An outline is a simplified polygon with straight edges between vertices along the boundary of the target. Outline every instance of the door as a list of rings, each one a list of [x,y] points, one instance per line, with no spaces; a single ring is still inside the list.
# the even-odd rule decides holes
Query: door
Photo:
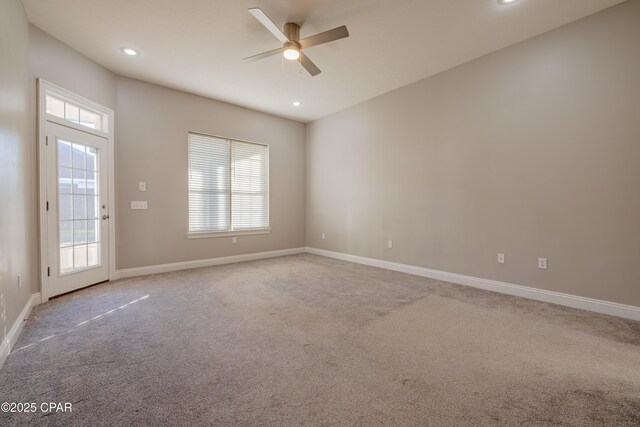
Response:
[[[46,136],[47,247],[48,261],[48,275],[47,298],[108,280],[109,276],[108,243],[109,230],[108,197],[108,139],[48,121],[45,126]]]

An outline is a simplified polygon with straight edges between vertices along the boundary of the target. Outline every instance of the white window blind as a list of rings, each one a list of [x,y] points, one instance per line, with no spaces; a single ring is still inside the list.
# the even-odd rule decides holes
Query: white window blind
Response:
[[[189,133],[189,228],[189,232],[224,231],[230,229],[231,219],[231,198],[230,191],[231,187],[230,172],[230,141],[196,134]]]
[[[197,233],[256,230],[269,228],[269,201],[268,146],[231,140],[192,133],[189,133],[189,233]]]
[[[236,230],[265,228],[269,226],[268,209],[268,147],[263,145],[232,141],[232,228]]]

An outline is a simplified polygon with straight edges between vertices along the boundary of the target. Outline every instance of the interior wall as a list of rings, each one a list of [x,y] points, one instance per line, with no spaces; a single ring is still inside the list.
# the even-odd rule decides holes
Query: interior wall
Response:
[[[116,252],[116,265],[118,269],[298,247],[305,245],[305,132],[303,124],[212,100],[118,76],[37,28],[30,25],[31,49],[32,99],[36,99],[35,79],[39,77],[115,110]],[[270,144],[271,202],[271,235],[239,236],[237,244],[231,244],[231,238],[187,239],[186,134],[189,130]],[[148,211],[133,211],[129,209],[131,200],[148,200]],[[137,182],[145,180],[149,189],[144,193],[137,192]],[[35,130],[36,112],[34,103],[31,112]]]
[[[116,152],[117,242],[117,268],[120,269],[283,249],[303,247],[305,243],[305,128],[304,124],[148,83],[118,76],[117,84]],[[189,131],[262,143],[270,145],[270,234],[239,236],[237,244],[233,244],[231,237],[188,239],[188,192],[187,135]],[[130,210],[130,201],[148,200],[148,210]],[[147,182],[147,192],[138,192],[139,181]]]
[[[32,99],[37,99],[35,79],[42,78],[61,87],[114,110],[116,106],[116,75],[110,71],[58,40],[34,26],[29,24],[30,46],[30,55],[33,95]],[[36,119],[35,103],[32,111],[34,123]]]
[[[308,246],[610,301],[640,306],[640,190],[640,43],[640,1],[629,1],[594,15],[384,95],[312,123],[307,128],[307,242]],[[538,257],[548,257],[548,270],[538,269]],[[506,253],[506,264],[496,264],[497,253]],[[387,240],[393,240],[393,249],[387,249]]]
[[[36,250],[37,227],[35,206],[36,202],[36,160],[35,145],[31,143],[29,115],[30,102],[29,73],[29,35],[27,19],[21,2],[17,0],[1,0],[0,6],[0,196],[0,325],[3,341],[32,294],[39,291],[38,272],[38,258]],[[18,288],[18,275],[22,276],[22,287]]]

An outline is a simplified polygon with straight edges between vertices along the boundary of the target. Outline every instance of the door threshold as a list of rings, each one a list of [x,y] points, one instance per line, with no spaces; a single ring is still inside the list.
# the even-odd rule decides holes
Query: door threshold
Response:
[[[80,291],[85,290],[92,287],[109,282],[111,281],[108,279],[106,280],[89,285],[82,288],[77,289],[73,290],[57,295],[50,297],[49,300],[51,300],[64,296]]]

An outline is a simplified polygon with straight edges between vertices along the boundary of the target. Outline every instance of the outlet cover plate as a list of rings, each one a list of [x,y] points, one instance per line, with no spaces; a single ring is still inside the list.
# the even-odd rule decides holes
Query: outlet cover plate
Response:
[[[538,261],[538,268],[546,270],[547,268],[547,258],[539,258]]]
[[[131,209],[134,210],[144,210],[148,209],[148,206],[147,201],[131,201]]]

